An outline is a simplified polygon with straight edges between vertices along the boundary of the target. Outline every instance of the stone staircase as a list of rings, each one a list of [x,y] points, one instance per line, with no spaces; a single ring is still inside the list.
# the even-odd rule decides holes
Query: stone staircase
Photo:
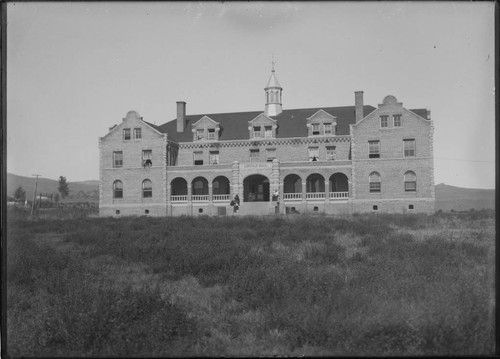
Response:
[[[275,202],[241,202],[237,215],[267,215],[274,214],[275,208]]]

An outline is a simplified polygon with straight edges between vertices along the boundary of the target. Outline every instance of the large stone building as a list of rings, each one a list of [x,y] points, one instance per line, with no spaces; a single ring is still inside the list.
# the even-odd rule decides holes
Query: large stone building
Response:
[[[177,118],[160,126],[145,122],[136,111],[129,111],[120,124],[113,126],[105,136],[99,139],[100,161],[100,216],[135,215],[170,216],[187,215],[223,215],[230,212],[230,199],[237,193],[241,199],[240,214],[262,214],[300,212],[315,212],[331,214],[365,212],[434,212],[433,149],[433,127],[429,111],[425,109],[408,110],[393,96],[389,95],[376,107],[363,105],[363,91],[355,92],[354,106],[311,108],[286,110],[282,108],[282,89],[273,69],[265,90],[265,111],[190,115],[186,114],[186,102],[177,102]],[[278,201],[273,201],[272,195],[278,189]]]

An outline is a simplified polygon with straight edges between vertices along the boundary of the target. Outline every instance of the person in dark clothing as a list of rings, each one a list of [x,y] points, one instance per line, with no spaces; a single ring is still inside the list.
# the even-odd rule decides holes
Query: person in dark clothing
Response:
[[[233,207],[233,213],[237,213],[238,209],[239,209],[240,201],[239,196],[236,194],[231,202],[231,204]]]

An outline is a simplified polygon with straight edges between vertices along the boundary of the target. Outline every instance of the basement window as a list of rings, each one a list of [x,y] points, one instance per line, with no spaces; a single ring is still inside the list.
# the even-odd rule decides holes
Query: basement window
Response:
[[[120,210],[116,210],[115,213],[115,214],[119,215],[120,214]]]
[[[375,211],[379,210],[378,209],[378,205],[373,205],[372,209]]]
[[[414,209],[414,205],[412,204],[411,203],[408,207],[409,210],[413,210]]]
[[[146,209],[145,212],[145,214],[149,214],[149,209]]]

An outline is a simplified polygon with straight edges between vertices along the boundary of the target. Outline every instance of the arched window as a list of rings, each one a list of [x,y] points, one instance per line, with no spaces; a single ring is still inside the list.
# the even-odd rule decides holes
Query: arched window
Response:
[[[405,191],[410,192],[415,192],[416,190],[416,174],[412,171],[407,171],[404,175],[404,185]]]
[[[172,196],[187,195],[187,181],[182,178],[178,177],[171,181],[171,194]]]
[[[149,179],[145,179],[142,183],[142,190],[143,198],[151,198],[152,196],[152,183]]]
[[[120,180],[116,180],[113,184],[113,198],[123,198],[123,185],[121,181]]]
[[[306,192],[308,193],[312,193],[325,192],[325,181],[323,176],[319,174],[312,174],[307,177],[306,182]]]
[[[213,180],[212,185],[212,191],[214,195],[223,194],[230,194],[230,185],[229,181],[226,177],[222,176],[218,176]]]
[[[192,194],[195,195],[208,195],[208,181],[203,177],[196,177],[192,182]]]
[[[372,172],[369,176],[369,183],[370,187],[369,188],[370,192],[381,192],[381,179],[380,174],[376,172]]]
[[[301,179],[298,175],[294,174],[289,174],[291,175],[287,175],[284,179],[284,190],[283,188],[284,193],[302,193],[302,181]]]

